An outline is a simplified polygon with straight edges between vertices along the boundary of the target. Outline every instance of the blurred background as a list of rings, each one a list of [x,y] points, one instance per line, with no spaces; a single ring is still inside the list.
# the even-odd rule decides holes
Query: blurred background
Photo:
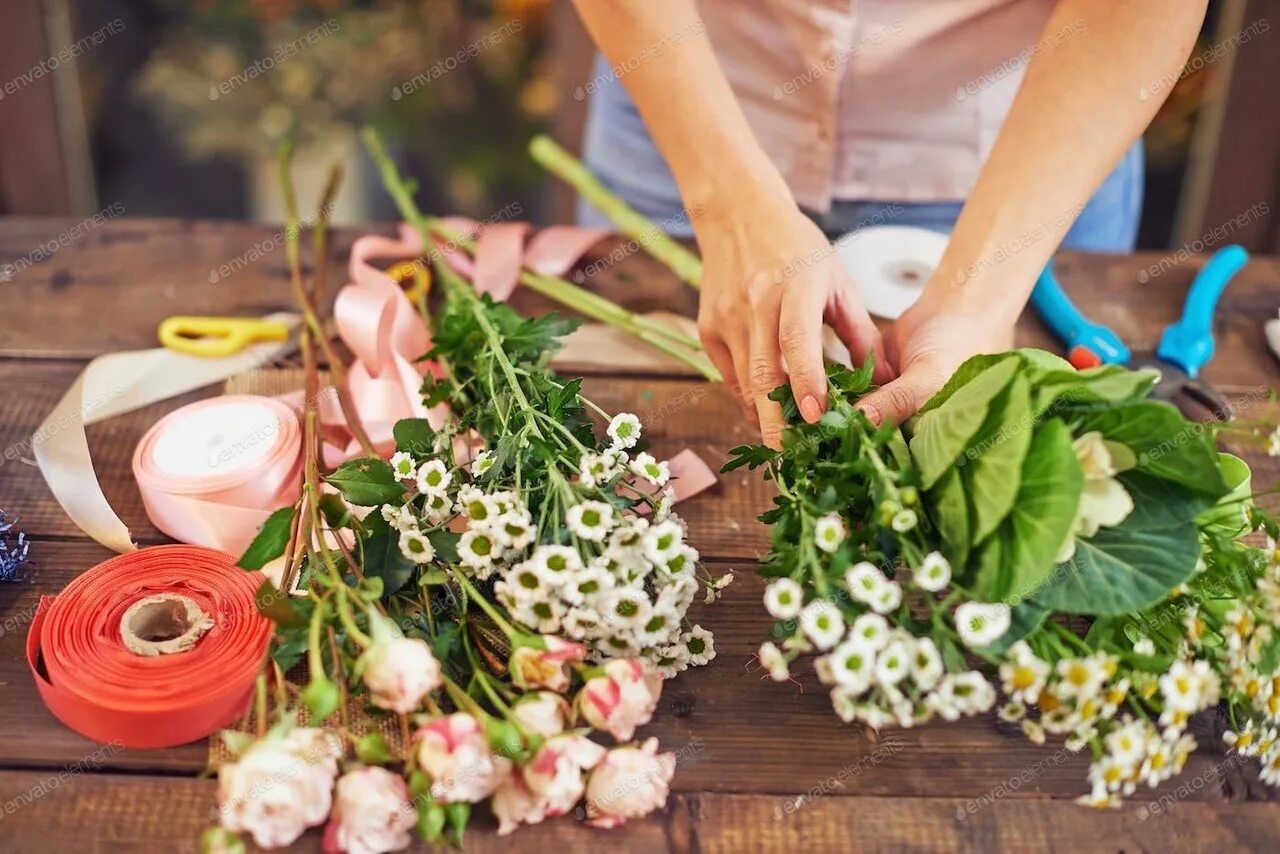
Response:
[[[0,39],[0,151],[0,212],[11,215],[91,215],[108,209],[132,216],[281,220],[272,155],[276,139],[291,134],[298,141],[300,181],[319,184],[326,163],[342,159],[349,174],[335,216],[346,223],[395,218],[352,134],[363,122],[378,125],[403,164],[418,178],[425,210],[483,217],[515,200],[535,222],[567,221],[573,208],[566,192],[528,159],[525,145],[532,134],[545,129],[576,152],[586,109],[581,87],[590,75],[591,47],[567,0],[5,0]],[[1243,40],[1235,36],[1260,22],[1280,30],[1280,0],[1222,0],[1212,3],[1199,46],[1147,136],[1148,178],[1140,246],[1148,249],[1238,242],[1255,251],[1280,252],[1280,216],[1240,214],[1280,205],[1280,33]]]

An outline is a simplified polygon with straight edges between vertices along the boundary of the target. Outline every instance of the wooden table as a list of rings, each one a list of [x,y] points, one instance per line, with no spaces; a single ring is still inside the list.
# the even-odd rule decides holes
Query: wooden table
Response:
[[[1052,745],[1037,747],[989,717],[871,735],[839,722],[817,682],[780,685],[761,678],[752,657],[768,626],[752,561],[766,546],[766,532],[753,518],[769,501],[768,487],[752,474],[735,473],[683,508],[693,543],[718,571],[733,568],[738,578],[722,601],[695,615],[716,633],[717,659],[667,684],[656,720],[643,730],[681,757],[667,810],[607,835],[564,817],[518,833],[513,843],[533,849],[588,850],[607,845],[645,851],[920,849],[1274,849],[1280,829],[1280,806],[1270,804],[1252,766],[1226,762],[1217,744],[1201,748],[1184,775],[1153,794],[1141,791],[1123,811],[1093,812],[1071,802],[1085,791],[1085,758]],[[16,447],[22,460],[0,452],[0,505],[20,518],[36,562],[27,582],[0,587],[0,846],[5,850],[192,850],[214,811],[214,782],[204,777],[206,743],[148,752],[101,747],[64,728],[40,703],[23,660],[23,641],[39,595],[56,593],[75,575],[109,555],[66,520],[30,459],[29,437],[90,357],[106,352],[153,346],[156,324],[171,313],[253,315],[290,307],[286,267],[277,229],[242,224],[119,219],[64,240],[76,222],[56,219],[0,219],[0,264],[45,256],[0,287],[0,448]],[[662,375],[604,376],[586,366],[586,393],[606,407],[638,412],[659,454],[692,447],[716,464],[731,446],[752,438],[723,387]],[[1139,275],[1160,257],[1111,258],[1064,255],[1058,273],[1085,309],[1112,326],[1138,350],[1154,348],[1160,329],[1176,316],[1198,257],[1138,283]],[[1249,265],[1222,300],[1216,327],[1220,350],[1206,375],[1238,399],[1256,400],[1280,378],[1260,326],[1280,306],[1280,262],[1260,258]],[[129,472],[130,452],[145,429],[180,404],[218,391],[212,388],[89,428],[90,445],[107,495],[143,544],[166,540],[146,519]],[[594,287],[634,308],[693,310],[696,298],[652,260],[636,252],[598,275]],[[483,819],[467,837],[475,849],[506,848]],[[1025,318],[1019,343],[1054,347],[1037,320]],[[1254,453],[1256,485],[1275,483],[1280,467]],[[337,238],[337,258],[344,260],[354,232]],[[317,850],[320,836],[312,832],[300,844]],[[527,311],[543,308],[526,295],[518,297]]]

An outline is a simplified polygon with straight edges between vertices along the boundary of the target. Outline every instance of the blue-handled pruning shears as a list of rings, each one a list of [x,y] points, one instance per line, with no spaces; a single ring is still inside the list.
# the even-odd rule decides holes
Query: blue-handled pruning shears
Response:
[[[1032,303],[1053,332],[1065,342],[1071,363],[1081,369],[1101,364],[1126,364],[1132,367],[1156,367],[1162,374],[1155,394],[1170,401],[1184,392],[1219,417],[1225,417],[1229,408],[1224,398],[1208,386],[1196,380],[1201,369],[1212,359],[1215,349],[1212,320],[1219,298],[1233,277],[1249,260],[1248,252],[1238,245],[1230,245],[1214,254],[1195,277],[1186,299],[1181,317],[1165,329],[1154,356],[1134,356],[1115,332],[1104,325],[1090,321],[1076,308],[1055,277],[1051,263],[1045,267],[1032,294]]]

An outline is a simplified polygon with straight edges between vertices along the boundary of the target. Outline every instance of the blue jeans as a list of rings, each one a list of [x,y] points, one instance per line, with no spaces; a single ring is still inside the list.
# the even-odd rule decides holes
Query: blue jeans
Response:
[[[686,237],[692,234],[674,178],[621,83],[610,74],[607,64],[597,61],[595,81],[601,83],[590,101],[584,144],[584,161],[606,186],[669,233]],[[1141,139],[1129,151],[1083,209],[1061,244],[1064,248],[1101,253],[1128,253],[1134,250],[1140,217],[1144,182],[1144,160]],[[924,203],[877,201],[836,200],[828,213],[813,216],[832,240],[867,225],[910,225],[950,233],[959,215],[963,200]],[[581,225],[608,226],[607,220],[585,200],[579,200],[578,219]]]

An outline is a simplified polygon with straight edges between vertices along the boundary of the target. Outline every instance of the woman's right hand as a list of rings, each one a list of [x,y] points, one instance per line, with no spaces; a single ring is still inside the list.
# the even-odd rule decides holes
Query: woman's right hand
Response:
[[[788,378],[805,421],[815,423],[827,407],[827,388],[822,349],[822,328],[825,320],[849,350],[857,364],[874,352],[877,382],[888,382],[894,374],[886,360],[881,336],[863,305],[854,282],[835,257],[833,247],[816,224],[801,212],[786,188],[751,199],[741,192],[731,206],[708,205],[694,223],[705,268],[698,318],[699,333],[708,354],[743,407],[748,418],[758,423],[764,443],[777,449],[784,424],[780,405],[768,399],[769,393]]]

